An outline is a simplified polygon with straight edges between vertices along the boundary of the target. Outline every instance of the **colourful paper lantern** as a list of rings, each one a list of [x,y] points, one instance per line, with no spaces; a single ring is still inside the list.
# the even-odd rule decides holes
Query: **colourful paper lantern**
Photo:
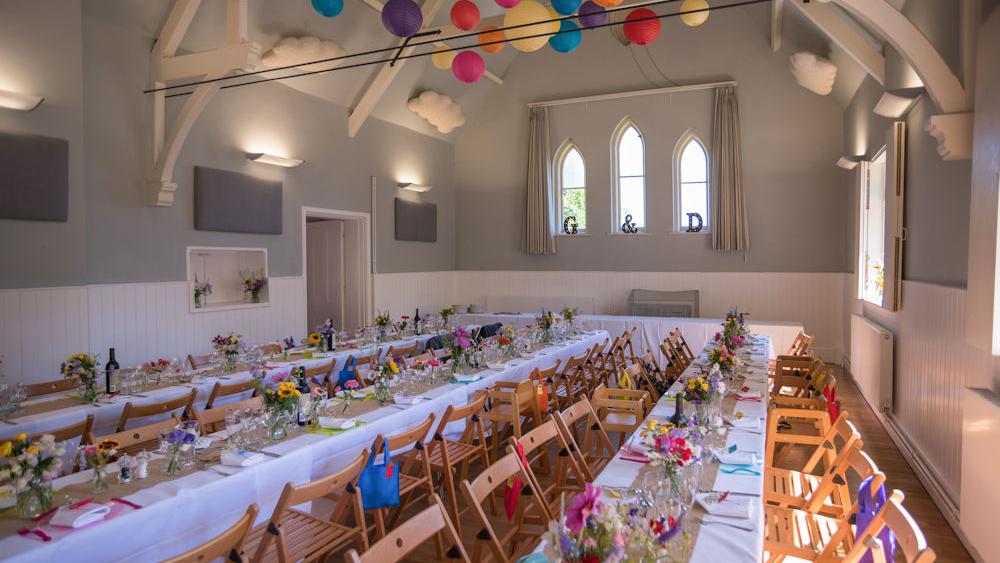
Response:
[[[452,67],[453,60],[456,56],[456,52],[446,47],[438,47],[431,56],[432,65],[441,70],[446,70]]]
[[[685,0],[682,4],[680,10],[681,16],[680,18],[684,24],[693,27],[701,26],[708,19],[710,12],[708,11],[709,5],[707,0]],[[706,10],[693,13],[684,13],[696,10]]]
[[[560,21],[560,32],[553,36],[548,40],[550,45],[555,51],[563,53],[568,53],[573,51],[579,47],[582,39],[582,34],[577,25],[571,21],[567,20]]]
[[[523,52],[533,52],[545,46],[548,40],[547,34],[552,34],[559,30],[559,22],[550,21],[551,14],[548,8],[535,0],[522,0],[518,5],[507,11],[504,17],[504,27],[521,26],[514,29],[506,29],[505,34],[510,41],[513,47]],[[536,25],[527,25],[537,23]]]
[[[579,21],[582,27],[588,28],[604,24],[607,17],[606,10],[591,0],[586,0],[581,6],[579,10]]]
[[[383,24],[390,33],[400,37],[411,37],[419,31],[423,23],[423,16],[419,5],[413,0],[389,0],[384,5],[381,14]]]
[[[657,15],[651,10],[646,8],[639,8],[630,12],[627,16],[623,27],[624,35],[629,41],[639,45],[647,45],[653,42],[659,36],[661,25],[659,19],[643,19],[646,18],[653,18]]]
[[[594,2],[603,7],[608,8],[612,8],[616,7],[621,4],[623,0],[594,0]]]
[[[452,62],[452,71],[455,77],[464,82],[469,83],[477,82],[481,78],[485,71],[485,63],[482,57],[477,52],[469,50],[458,53]]]
[[[552,8],[558,13],[562,15],[570,15],[575,13],[579,8],[581,4],[581,0],[553,0],[551,4]]]
[[[470,30],[477,26],[480,20],[480,13],[477,5],[469,0],[458,0],[451,8],[450,16],[453,24],[458,28],[462,30]]]
[[[512,8],[518,5],[520,0],[496,0],[496,3],[500,6],[506,9]]]
[[[335,17],[341,13],[344,7],[344,0],[312,0],[312,6],[316,12],[326,17]]]
[[[502,50],[505,44],[503,43],[495,43],[493,42],[505,40],[505,36],[496,26],[488,25],[489,26],[484,26],[478,36],[478,41],[480,45],[480,48],[489,53],[496,53]],[[493,44],[484,45],[484,43],[491,43]]]

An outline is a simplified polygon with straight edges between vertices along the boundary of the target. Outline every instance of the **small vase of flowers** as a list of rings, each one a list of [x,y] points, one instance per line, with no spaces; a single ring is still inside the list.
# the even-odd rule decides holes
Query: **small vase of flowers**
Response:
[[[203,308],[205,304],[205,298],[207,295],[211,295],[213,289],[211,284],[208,280],[200,281],[199,280],[196,273],[193,284],[193,291],[195,308],[198,309]]]
[[[218,335],[212,339],[212,343],[215,350],[223,356],[224,364],[223,369],[226,374],[235,371],[237,365],[237,361],[241,346],[241,336],[231,332],[226,335]]]
[[[283,439],[287,434],[287,425],[298,405],[301,393],[298,389],[290,371],[284,371],[268,375],[263,369],[252,371],[254,378],[254,384],[258,391],[263,397],[268,413],[268,432],[271,439],[277,441]]]
[[[167,458],[163,468],[164,474],[171,476],[177,475],[183,469],[182,455],[192,449],[198,436],[197,432],[193,424],[183,423],[168,431],[161,431],[161,453]]]
[[[382,406],[393,401],[392,394],[390,390],[391,381],[401,372],[399,366],[395,360],[391,358],[380,363],[373,362],[369,375],[373,381],[375,389],[375,398]]]
[[[260,303],[260,293],[267,283],[267,279],[262,274],[251,273],[245,274],[241,274],[243,291],[246,298],[248,296],[251,303]]]
[[[90,445],[80,446],[80,457],[84,464],[92,470],[92,490],[96,495],[108,490],[108,481],[107,464],[116,458],[118,453],[119,443],[113,440],[105,440],[95,445]]]
[[[448,306],[441,309],[439,313],[444,327],[447,327],[450,319],[455,313],[453,306]]]
[[[101,394],[97,383],[100,371],[97,354],[78,353],[68,358],[62,367],[62,372],[65,378],[75,382],[79,389],[81,397],[85,403],[95,403]]]
[[[650,461],[650,465],[662,471],[669,484],[671,498],[678,498],[684,485],[682,471],[685,466],[701,458],[701,446],[692,444],[688,439],[686,430],[682,428],[673,428],[665,433],[655,433],[646,439],[646,443],[650,450],[646,452],[646,456]]]
[[[543,342],[547,343],[552,341],[552,328],[554,324],[554,318],[551,312],[543,309],[539,317],[536,318],[536,326],[541,332]]]
[[[52,480],[59,476],[65,449],[62,443],[56,443],[53,435],[46,434],[36,441],[29,440],[27,433],[21,433],[11,440],[0,443],[0,484],[11,487],[16,495],[16,505],[17,513],[20,518],[31,518],[39,516],[49,510],[52,505]]]
[[[468,354],[472,344],[471,336],[467,330],[463,327],[459,326],[449,333],[443,336],[443,342],[450,353],[451,359],[451,367],[454,374],[460,373],[469,367],[469,361]]]
[[[334,324],[333,318],[327,318],[323,323],[315,328],[315,331],[323,338],[325,351],[335,351],[336,347],[337,330]]]
[[[375,319],[375,324],[377,332],[377,339],[380,341],[384,341],[387,335],[390,322],[389,314],[380,312]]]

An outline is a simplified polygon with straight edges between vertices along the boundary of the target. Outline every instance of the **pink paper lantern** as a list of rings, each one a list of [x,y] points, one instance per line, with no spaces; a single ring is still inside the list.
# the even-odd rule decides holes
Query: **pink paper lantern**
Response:
[[[461,52],[455,57],[452,63],[452,70],[455,77],[464,82],[469,83],[477,82],[481,78],[485,71],[485,63],[482,57],[477,52],[469,50]]]
[[[520,0],[496,0],[497,4],[506,9],[513,8],[519,4]]]

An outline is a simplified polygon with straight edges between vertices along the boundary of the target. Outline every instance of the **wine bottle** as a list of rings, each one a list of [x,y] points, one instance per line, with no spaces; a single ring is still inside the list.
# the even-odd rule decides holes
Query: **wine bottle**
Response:
[[[297,381],[297,388],[300,393],[299,402],[299,407],[297,410],[297,424],[301,427],[306,425],[308,421],[304,412],[303,411],[303,407],[309,402],[310,390],[307,381],[305,368],[299,365],[295,370],[295,374]]]
[[[420,317],[419,308],[415,308],[414,324],[415,334],[419,335],[422,334],[422,322]]]
[[[678,392],[675,397],[675,411],[670,420],[671,424],[676,427],[680,427],[686,424],[687,420],[683,413],[683,398],[682,393]]]
[[[109,353],[109,359],[105,366],[106,378],[106,392],[110,395],[118,392],[119,377],[117,373],[120,367],[115,357],[115,348],[111,347]]]

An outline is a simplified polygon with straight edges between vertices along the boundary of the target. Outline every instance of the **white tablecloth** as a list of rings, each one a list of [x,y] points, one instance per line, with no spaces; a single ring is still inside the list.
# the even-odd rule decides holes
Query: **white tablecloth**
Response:
[[[633,340],[634,351],[640,355],[652,350],[662,365],[663,358],[659,351],[659,344],[675,329],[680,329],[692,350],[701,350],[720,328],[721,319],[600,315],[579,315],[583,327],[589,330],[598,329],[607,331],[613,338],[634,327],[638,327],[637,335]],[[775,349],[782,353],[789,348],[797,334],[805,328],[799,322],[781,322],[755,321],[751,319],[747,322],[752,332],[770,337]],[[533,324],[536,315],[525,313],[484,313],[480,314],[460,314],[455,317],[457,322],[484,325],[500,322],[521,328]]]
[[[362,448],[370,446],[376,435],[395,433],[422,422],[430,413],[443,414],[448,405],[465,405],[474,393],[499,381],[522,381],[536,367],[545,368],[572,355],[579,355],[608,336],[602,330],[577,340],[544,349],[531,358],[514,360],[503,370],[491,370],[479,381],[469,384],[448,384],[425,394],[434,397],[408,407],[390,405],[359,416],[367,424],[334,436],[304,434],[267,449],[281,455],[226,477],[212,470],[200,471],[169,482],[159,484],[126,497],[144,508],[89,528],[78,530],[47,543],[26,537],[14,536],[0,540],[0,558],[13,561],[153,561],[172,556],[198,545],[218,534],[238,519],[250,504],[256,502],[260,507],[259,523],[269,519],[285,482],[304,483],[332,473],[348,465]],[[88,471],[62,479],[89,479]],[[56,488],[64,481],[57,479]]]
[[[228,375],[223,379],[215,377],[199,378],[196,383],[179,385],[143,391],[137,396],[118,396],[109,404],[89,405],[83,404],[53,411],[26,416],[16,417],[0,424],[0,436],[13,436],[21,432],[34,433],[53,430],[82,421],[89,413],[95,416],[94,431],[98,436],[114,433],[125,403],[130,402],[136,405],[156,403],[180,397],[190,392],[193,387],[197,390],[195,406],[203,406],[216,382],[230,384],[248,380],[252,376],[244,371]],[[293,362],[275,361],[270,363],[278,365],[272,372],[288,369],[293,365],[299,365],[307,368],[325,364],[333,360],[335,370],[340,370],[350,356],[360,354],[356,348],[333,353],[323,358],[304,359]],[[418,341],[423,345],[433,335],[425,335],[379,343],[380,355],[385,353],[390,346],[403,347]],[[24,404],[32,404],[64,398],[64,393],[54,393],[28,400]],[[220,399],[219,404],[224,404],[244,398],[247,396],[236,395]],[[145,421],[152,422],[164,417],[150,417]]]

